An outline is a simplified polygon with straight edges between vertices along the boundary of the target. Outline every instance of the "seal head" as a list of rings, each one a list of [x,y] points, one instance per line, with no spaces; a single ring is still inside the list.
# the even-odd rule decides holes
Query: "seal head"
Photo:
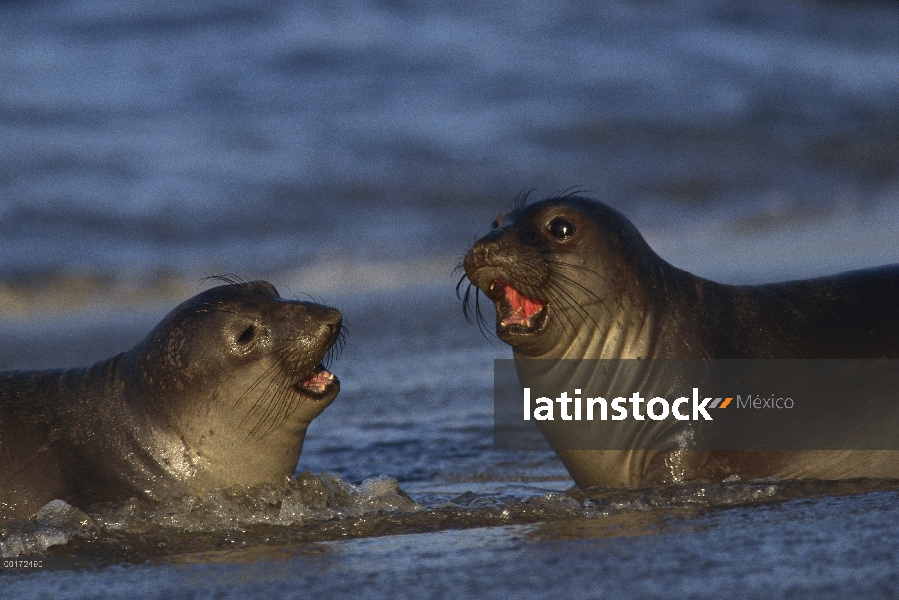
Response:
[[[464,263],[465,275],[495,304],[497,336],[521,355],[540,358],[599,357],[604,354],[641,356],[643,349],[634,335],[645,327],[651,304],[648,288],[660,274],[655,266],[664,262],[656,257],[633,225],[610,207],[576,196],[543,200],[500,216],[493,224],[492,231],[480,239],[467,253]]]

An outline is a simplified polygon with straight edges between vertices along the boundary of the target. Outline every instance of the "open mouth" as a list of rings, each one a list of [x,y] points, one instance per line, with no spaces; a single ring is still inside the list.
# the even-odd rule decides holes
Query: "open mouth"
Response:
[[[545,302],[526,296],[505,280],[497,279],[490,284],[490,296],[497,308],[498,322],[498,333],[523,334],[529,334],[536,333],[542,329],[546,320],[546,313]]]
[[[336,377],[324,368],[320,363],[307,378],[297,383],[296,387],[300,390],[316,399],[322,397],[335,385]]]

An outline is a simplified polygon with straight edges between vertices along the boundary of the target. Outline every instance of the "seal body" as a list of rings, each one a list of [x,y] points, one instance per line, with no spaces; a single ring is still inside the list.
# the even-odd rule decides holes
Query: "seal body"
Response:
[[[490,233],[478,240],[465,256],[464,267],[468,280],[494,302],[498,337],[513,347],[514,359],[666,359],[899,358],[899,264],[822,278],[754,286],[725,285],[698,277],[668,264],[651,249],[633,225],[618,212],[597,201],[574,195],[547,199],[520,207],[497,218]],[[853,477],[899,477],[899,451],[718,451],[556,450],[578,485],[619,487],[697,479],[780,477],[840,478]]]
[[[87,368],[0,373],[0,520],[27,518],[52,499],[61,499],[83,508],[99,502],[124,500],[133,497],[154,500],[187,494],[201,494],[210,489],[279,481],[294,474],[308,424],[332,402],[339,390],[339,381],[320,363],[341,336],[341,315],[337,310],[316,304],[281,299],[272,285],[261,281],[220,286],[207,290],[176,307],[135,348]]]

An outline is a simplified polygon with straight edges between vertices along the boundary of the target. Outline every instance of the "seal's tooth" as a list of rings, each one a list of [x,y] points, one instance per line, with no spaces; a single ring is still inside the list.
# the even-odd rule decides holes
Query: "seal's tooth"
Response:
[[[302,387],[313,387],[319,389],[323,389],[334,380],[334,375],[328,371],[322,368],[318,368],[306,379],[298,383]]]

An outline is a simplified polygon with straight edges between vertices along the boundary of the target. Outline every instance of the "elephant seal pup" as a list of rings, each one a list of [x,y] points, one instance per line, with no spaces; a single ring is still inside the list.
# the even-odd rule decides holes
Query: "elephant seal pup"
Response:
[[[470,283],[464,299],[466,315],[472,299],[477,308],[478,289],[472,295],[471,283],[495,303],[498,338],[512,346],[520,378],[526,359],[658,359],[899,358],[899,264],[815,279],[755,286],[722,285],[677,269],[658,256],[626,218],[603,203],[574,195],[550,198],[517,208],[493,221],[493,229],[470,248],[462,265]],[[538,424],[578,485],[621,487],[670,483],[692,479],[719,480],[735,475],[745,478],[808,478],[899,477],[899,451],[834,451],[572,450],[557,447],[548,428],[561,426],[544,420]],[[636,424],[629,435],[638,436]]]
[[[209,489],[281,481],[294,473],[308,425],[333,401],[339,390],[339,381],[321,364],[334,346],[338,352],[342,343],[341,313],[317,304],[282,299],[270,283],[257,281],[213,287],[176,307],[133,349],[86,368],[1,373],[0,378],[0,520],[25,519],[53,499],[61,499],[82,508],[98,502],[116,502],[135,497],[154,501],[187,494],[200,495]]]

